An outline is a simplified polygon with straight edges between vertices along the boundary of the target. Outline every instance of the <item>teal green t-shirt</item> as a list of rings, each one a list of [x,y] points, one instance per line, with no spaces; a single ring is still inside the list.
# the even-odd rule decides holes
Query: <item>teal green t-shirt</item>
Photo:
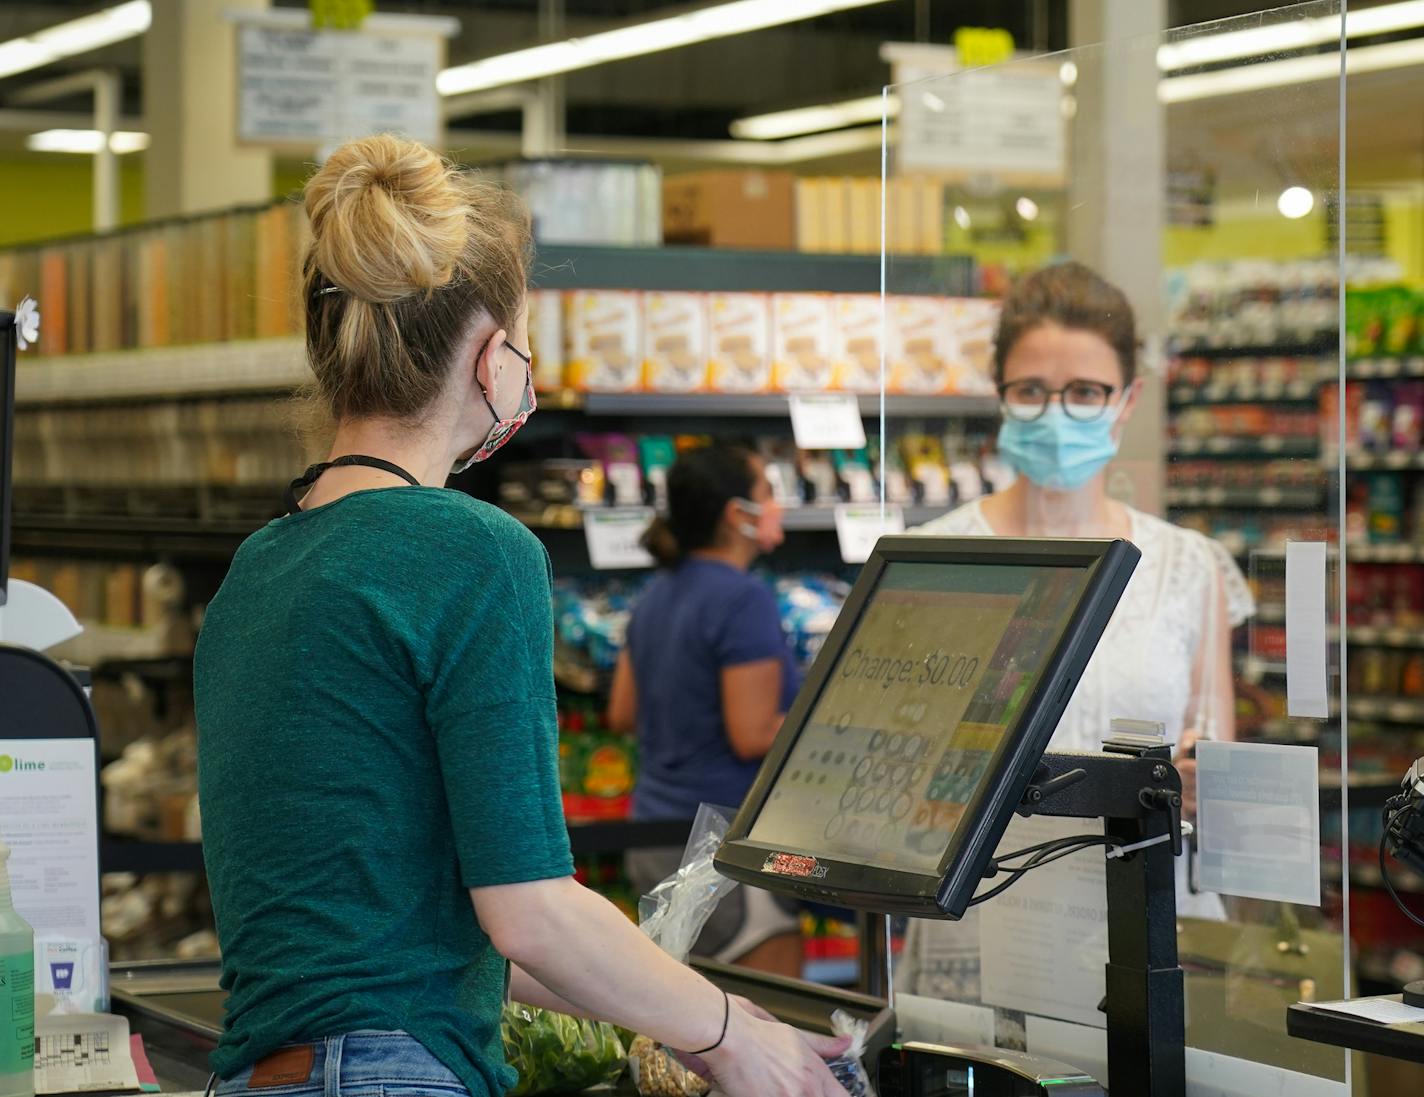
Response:
[[[269,524],[244,542],[206,616],[194,659],[199,781],[205,859],[223,957],[222,987],[229,991],[225,1029],[211,1065],[228,1078],[282,1045],[360,1030],[406,1030],[460,1077],[476,1097],[503,1093],[516,1079],[503,1058],[499,1022],[508,968],[478,924],[467,889],[567,876],[573,869],[559,794],[548,555],[532,533],[498,509],[451,490],[412,487],[365,490]]]

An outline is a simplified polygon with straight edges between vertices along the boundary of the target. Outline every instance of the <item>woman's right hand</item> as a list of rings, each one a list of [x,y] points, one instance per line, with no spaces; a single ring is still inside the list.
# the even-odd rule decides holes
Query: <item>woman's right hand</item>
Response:
[[[825,1060],[843,1054],[850,1043],[848,1038],[803,1033],[787,1025],[757,1016],[734,1001],[728,1016],[728,1030],[721,1046],[702,1058],[717,1089],[728,1097],[761,1097],[773,1093],[781,1097],[844,1097],[845,1090],[825,1065]]]

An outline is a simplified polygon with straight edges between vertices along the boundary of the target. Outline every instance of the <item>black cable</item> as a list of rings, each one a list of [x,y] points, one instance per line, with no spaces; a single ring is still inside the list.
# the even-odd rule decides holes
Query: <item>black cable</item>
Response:
[[[1065,837],[1031,847],[1035,852],[1028,862],[1018,867],[1001,866],[998,858],[990,864],[998,871],[1009,872],[1009,877],[986,892],[976,896],[969,902],[968,906],[977,905],[997,896],[1014,884],[1027,872],[1080,851],[1101,846],[1113,848],[1122,844],[1119,839],[1103,836]],[[1010,858],[1022,855],[1026,850],[1005,855]]]
[[[1386,845],[1391,833],[1395,828],[1397,816],[1390,818],[1387,811],[1387,825],[1381,839],[1378,852],[1380,873],[1385,887],[1398,908],[1416,925],[1424,928],[1424,919],[1417,915],[1406,906],[1396,890],[1390,879],[1386,865]],[[1399,814],[1415,809],[1405,808]]]

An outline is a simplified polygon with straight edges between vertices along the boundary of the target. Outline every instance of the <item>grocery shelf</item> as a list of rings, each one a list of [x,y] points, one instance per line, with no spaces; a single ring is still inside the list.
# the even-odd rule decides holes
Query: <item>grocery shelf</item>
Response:
[[[1267,434],[1258,437],[1216,436],[1206,438],[1196,437],[1181,437],[1173,439],[1168,447],[1170,455],[1180,457],[1229,457],[1234,458],[1267,457],[1271,458],[1316,457],[1320,450],[1318,439],[1314,436],[1296,437],[1273,434]]]
[[[1409,648],[1424,647],[1424,628],[1352,626],[1345,631],[1349,644],[1373,647],[1400,647]]]
[[[74,517],[16,512],[12,526],[12,546],[17,553],[32,552],[48,555],[111,555],[127,557],[162,557],[199,560],[230,559],[240,544],[262,523],[169,518],[96,516]]]
[[[1356,694],[1349,695],[1348,703],[1349,713],[1352,718],[1409,724],[1424,724],[1424,698]]]
[[[1347,562],[1366,563],[1424,563],[1424,546],[1404,543],[1397,544],[1347,544],[1345,554]]]
[[[673,393],[587,393],[582,396],[581,410],[588,415],[621,416],[685,416],[786,418],[789,414],[789,396],[781,394]],[[992,395],[886,395],[885,410],[888,417],[972,417],[993,418],[998,416],[998,398]],[[877,418],[882,407],[879,394],[862,394],[858,396],[861,413],[866,418]]]
[[[636,290],[879,293],[881,286],[881,258],[879,254],[854,255],[777,251],[760,251],[684,246],[637,248],[542,244],[531,268],[531,283],[541,289],[632,289]],[[887,263],[888,288],[892,293],[943,296],[972,296],[975,292],[975,267],[971,257],[951,256],[891,256]]]
[[[1424,451],[1391,450],[1383,452],[1347,452],[1345,456],[1346,468],[1352,471],[1409,470],[1424,470]],[[1336,467],[1338,463],[1338,451],[1326,451],[1322,456],[1323,463],[1328,467]]]
[[[1285,623],[1286,617],[1286,608],[1284,603],[1258,603],[1255,614],[1251,618],[1251,623],[1263,625],[1280,625]]]
[[[782,527],[787,532],[810,532],[831,531],[835,530],[835,505],[808,505],[785,508],[782,513]],[[583,531],[583,509],[573,505],[549,506],[537,515],[515,512],[515,517],[532,529],[540,531]],[[949,506],[910,506],[901,506],[907,528],[926,523],[947,513]],[[876,506],[872,503],[856,505]]]
[[[1244,655],[1234,658],[1237,669],[1246,680],[1252,682],[1258,682],[1267,677],[1283,677],[1286,673],[1286,664],[1282,662],[1272,662],[1253,655]]]
[[[1169,354],[1175,357],[1192,357],[1216,359],[1269,358],[1286,357],[1316,357],[1335,353],[1337,349],[1337,337],[1334,331],[1319,334],[1308,340],[1264,344],[1216,345],[1170,341],[1168,347]]]
[[[56,407],[124,401],[146,401],[289,393],[309,379],[301,339],[283,338],[44,358],[21,362],[16,379],[16,402],[21,407]],[[573,412],[596,416],[650,416],[786,418],[789,414],[788,396],[780,393],[586,393],[565,390],[539,393],[540,412]],[[885,411],[888,416],[939,418],[971,417],[990,418],[998,416],[998,398],[991,394],[896,394],[885,397]],[[860,394],[858,399],[863,417],[876,418],[881,412],[879,394]]]
[[[568,824],[570,847],[575,856],[619,853],[633,848],[682,847],[685,843],[692,823],[685,821],[648,821],[614,820],[599,822]],[[100,860],[102,872],[203,872],[202,843],[194,841],[146,841],[106,835],[101,841]]]
[[[295,336],[276,339],[239,341],[31,359],[22,356],[16,371],[16,406],[58,405],[103,401],[193,397],[291,391],[308,378],[303,341]]]
[[[1167,507],[1186,509],[1195,508],[1217,508],[1308,510],[1324,509],[1325,501],[1325,488],[1273,487],[1268,486],[1255,488],[1192,488],[1173,487],[1166,490],[1165,496]]]
[[[1400,357],[1387,357],[1361,358],[1348,362],[1346,366],[1347,378],[1364,380],[1397,378],[1401,377],[1416,378],[1424,377],[1424,356],[1414,356]]]
[[[1315,404],[1323,380],[1298,379],[1286,382],[1263,382],[1235,383],[1215,382],[1203,385],[1176,384],[1169,390],[1169,402],[1177,407],[1211,404],[1258,403],[1281,403],[1294,402]]]

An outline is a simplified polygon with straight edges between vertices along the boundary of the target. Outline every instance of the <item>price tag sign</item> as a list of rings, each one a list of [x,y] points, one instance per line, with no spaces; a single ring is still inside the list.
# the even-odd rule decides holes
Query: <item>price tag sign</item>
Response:
[[[880,505],[843,505],[836,508],[835,521],[841,555],[846,564],[860,564],[866,561],[882,535],[901,534],[905,529],[903,510],[899,505],[887,505],[883,514]]]
[[[849,394],[806,394],[790,396],[790,415],[797,448],[808,450],[842,449],[859,450],[866,446],[866,437],[857,397]]]
[[[583,511],[583,523],[590,562],[595,570],[610,570],[653,567],[655,560],[640,544],[641,537],[655,517],[655,510],[650,507],[618,507],[614,508],[591,508]]]

